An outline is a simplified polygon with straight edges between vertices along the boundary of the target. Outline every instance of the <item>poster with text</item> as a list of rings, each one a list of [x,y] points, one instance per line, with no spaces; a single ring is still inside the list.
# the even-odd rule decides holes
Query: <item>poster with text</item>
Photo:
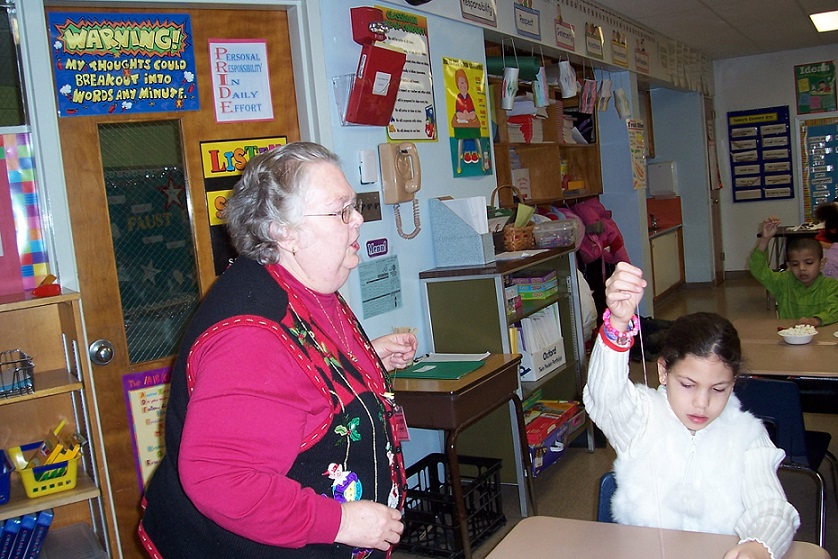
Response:
[[[248,161],[258,154],[287,143],[287,137],[282,136],[264,138],[200,142],[200,149],[210,231],[215,274],[220,275],[230,264],[236,255],[228,234],[222,214],[228,198],[232,195],[234,186],[239,179]]]
[[[59,116],[63,117],[102,114],[136,114],[156,112],[199,110],[199,102],[190,18],[185,14],[131,14],[50,12],[48,16],[50,38]]]
[[[154,370],[123,375],[122,380],[131,434],[138,479],[141,493],[165,453],[165,438],[164,434],[165,414],[171,379],[171,368],[163,368]]]
[[[264,121],[274,119],[268,68],[267,45],[266,40],[251,40],[247,39],[229,40],[209,39],[210,66],[216,122]]]
[[[447,113],[452,116],[449,121],[449,139],[454,178],[473,176],[490,175],[492,171],[485,73],[483,63],[443,57],[443,63]]]
[[[385,16],[385,21],[390,28],[385,42],[406,52],[406,59],[396,100],[387,131],[388,139],[396,141],[437,140],[436,110],[434,105],[427,19],[421,16],[384,7],[380,7]]]
[[[734,202],[757,201],[767,199],[785,199],[794,197],[793,172],[790,135],[789,110],[787,105],[767,108],[728,112],[727,116],[730,152],[730,162]]]
[[[829,61],[795,66],[795,72],[797,103],[797,114],[803,114],[836,111],[836,95],[835,64]]]

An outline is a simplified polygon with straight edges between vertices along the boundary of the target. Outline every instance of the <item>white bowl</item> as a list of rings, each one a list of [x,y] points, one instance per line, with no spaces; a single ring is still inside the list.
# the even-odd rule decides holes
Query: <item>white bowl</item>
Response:
[[[780,333],[779,335],[783,338],[786,343],[793,345],[802,345],[807,344],[811,342],[815,335],[816,334],[804,335],[789,335]]]

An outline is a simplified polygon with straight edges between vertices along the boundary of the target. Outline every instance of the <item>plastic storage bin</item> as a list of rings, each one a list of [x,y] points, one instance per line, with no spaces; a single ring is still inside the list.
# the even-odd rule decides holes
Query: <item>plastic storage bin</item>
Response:
[[[35,451],[42,445],[44,441],[39,441],[18,447],[13,447],[8,450],[9,456],[14,464],[25,490],[26,495],[30,498],[35,498],[75,488],[77,480],[77,469],[79,457],[73,459],[52,464],[28,468],[24,456]]]
[[[103,549],[98,539],[89,526],[83,523],[78,523],[56,529],[50,529],[46,537],[38,559],[108,559],[108,555]]]
[[[14,467],[6,454],[3,450],[0,450],[0,505],[7,503],[10,497],[10,484],[11,472],[14,471]]]
[[[575,245],[576,241],[576,223],[572,220],[555,220],[536,225],[533,232],[537,248],[548,248],[571,247]]]
[[[463,557],[463,550],[459,539],[459,527],[446,455],[434,452],[407,469],[408,485],[404,518],[405,528],[398,550],[434,557],[444,557],[456,559]],[[500,475],[501,459],[459,456],[470,546],[474,549],[507,522],[503,513]]]

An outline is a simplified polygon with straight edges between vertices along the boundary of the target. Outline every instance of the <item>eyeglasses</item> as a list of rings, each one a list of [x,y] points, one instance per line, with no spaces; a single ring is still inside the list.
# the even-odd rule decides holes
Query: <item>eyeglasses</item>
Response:
[[[320,214],[305,214],[306,217],[312,217],[339,216],[344,224],[349,224],[353,216],[356,209],[357,202],[347,205],[339,212],[328,213]]]

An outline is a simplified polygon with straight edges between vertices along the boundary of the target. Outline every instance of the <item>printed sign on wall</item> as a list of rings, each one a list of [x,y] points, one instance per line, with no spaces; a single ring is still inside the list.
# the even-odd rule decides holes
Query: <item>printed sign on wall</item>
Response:
[[[730,160],[734,202],[755,201],[766,199],[782,199],[794,197],[788,105],[768,108],[728,112],[727,117],[729,134]]]
[[[248,161],[256,155],[287,143],[287,138],[283,136],[258,139],[228,140],[209,142],[201,142],[200,147],[210,229],[215,275],[220,275],[229,265],[236,255],[229,239],[222,213],[228,199],[232,194],[234,186],[239,179]]]
[[[836,93],[835,66],[833,61],[795,66],[795,73],[797,100],[797,110],[798,114],[825,112],[836,110]]]
[[[223,122],[256,121],[273,119],[273,112],[268,67],[267,46],[265,40],[224,40],[210,39],[209,44],[210,64],[216,121]]]
[[[138,113],[199,110],[199,103],[190,19],[186,14],[125,14],[52,12],[48,16],[59,116],[84,116],[98,114]]]
[[[171,367],[154,370],[127,374],[122,376],[124,395],[128,412],[129,428],[132,434],[132,445],[134,452],[135,464],[141,493],[166,451],[164,434],[165,414],[171,379]]]

